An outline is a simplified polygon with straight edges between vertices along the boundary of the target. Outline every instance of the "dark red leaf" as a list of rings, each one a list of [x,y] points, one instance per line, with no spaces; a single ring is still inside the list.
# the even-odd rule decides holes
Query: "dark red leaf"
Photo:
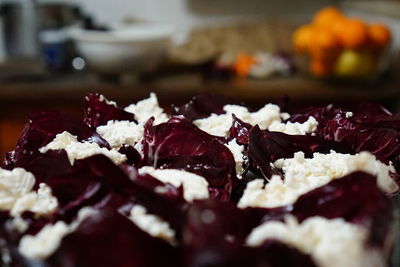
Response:
[[[98,93],[89,93],[85,96],[84,107],[84,111],[85,115],[84,120],[90,127],[95,128],[101,125],[105,125],[110,120],[125,120],[132,121],[136,122],[134,118],[134,114],[127,112],[123,109],[111,103],[102,95]]]
[[[166,168],[183,169],[187,171],[195,173],[206,178],[209,184],[209,188],[211,197],[225,201],[229,200],[233,184],[236,178],[234,158],[230,150],[216,138],[202,131],[190,122],[182,117],[173,117],[167,122],[152,127],[152,119],[145,125],[145,129],[143,145],[144,161],[147,165]]]

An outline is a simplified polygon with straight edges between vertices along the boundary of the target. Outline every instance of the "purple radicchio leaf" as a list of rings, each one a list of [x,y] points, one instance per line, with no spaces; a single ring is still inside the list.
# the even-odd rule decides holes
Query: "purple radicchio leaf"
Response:
[[[127,165],[117,166],[109,159],[103,155],[95,155],[91,157],[75,161],[74,165],[70,166],[68,158],[64,150],[54,150],[43,154],[25,166],[27,170],[32,172],[36,178],[36,186],[40,183],[46,183],[52,190],[53,195],[57,198],[59,205],[57,212],[57,218],[67,221],[71,221],[76,215],[79,209],[85,206],[96,206],[103,207],[110,206],[116,209],[124,209],[133,203],[137,203],[143,205],[151,212],[171,221],[172,224],[179,225],[180,210],[184,202],[182,189],[177,189],[169,185],[166,185],[150,176],[140,176],[134,167]],[[161,195],[155,192],[157,186],[166,187],[166,193]]]
[[[101,125],[105,125],[110,120],[126,120],[136,122],[134,118],[134,114],[130,113],[119,107],[113,102],[109,101],[102,95],[98,93],[89,93],[85,96],[84,107],[84,114],[85,112],[84,122],[88,124],[90,127],[95,128]]]
[[[392,200],[377,185],[376,177],[363,172],[355,172],[338,179],[334,180],[326,184],[300,196],[294,204],[275,208],[248,208],[253,214],[257,214],[258,218],[263,214],[262,222],[277,220],[282,221],[286,214],[292,214],[301,222],[313,216],[321,216],[329,219],[342,218],[348,222],[364,226],[369,230],[369,244],[383,248],[385,245],[386,238],[390,238],[391,230],[394,220],[394,206]]]
[[[321,137],[305,135],[290,135],[279,132],[273,132],[266,130],[261,130],[258,125],[251,129],[249,136],[249,156],[252,162],[258,167],[265,178],[269,178],[274,174],[280,175],[279,171],[270,164],[281,158],[292,158],[296,152],[301,151],[305,153],[305,157],[311,158],[314,152],[328,153],[332,150],[342,153],[349,153],[353,152],[344,145],[333,141],[325,140]]]
[[[102,147],[109,148],[109,144],[99,135],[82,121],[64,112],[52,111],[45,112],[39,112],[31,113],[28,117],[29,121],[25,126],[16,146],[15,150],[7,153],[5,162],[3,162],[3,168],[11,169],[17,167],[23,167],[28,162],[40,155],[39,148],[47,144],[53,140],[57,134],[67,131],[73,135],[77,136],[79,141],[85,141],[98,144]]]
[[[183,115],[187,119],[191,121],[198,119],[209,117],[212,113],[219,114],[217,115],[226,113],[223,109],[224,106],[228,104],[240,104],[240,102],[228,97],[212,93],[204,93],[193,97],[189,102],[179,107],[174,106],[172,109],[172,115]]]
[[[243,145],[248,145],[249,143],[249,133],[252,127],[252,125],[248,123],[244,122],[238,118],[233,114],[232,115],[232,125],[229,131],[230,136],[231,138],[235,138],[238,144]]]
[[[64,237],[58,250],[46,260],[47,266],[111,266],[122,267],[129,266],[133,267],[154,266],[180,266],[178,249],[173,247],[163,240],[151,236],[140,229],[126,217],[111,209],[105,209],[97,212],[83,221],[74,232]]]
[[[219,199],[225,201],[229,200],[233,184],[236,178],[234,158],[230,150],[216,138],[202,131],[190,122],[182,117],[173,117],[167,122],[152,127],[152,120],[146,122],[143,143],[144,164],[161,168],[166,168],[183,169],[187,171],[192,172],[204,177],[208,181],[211,198]]]
[[[132,146],[128,145],[125,145],[120,148],[119,148],[118,152],[125,155],[127,157],[127,161],[125,163],[136,166],[136,167],[140,167],[140,166],[142,162],[142,158],[139,152]]]
[[[296,249],[292,248],[277,241],[269,240],[259,247],[253,248],[244,245],[245,239],[254,227],[260,224],[264,215],[261,209],[240,209],[231,203],[224,203],[213,200],[195,201],[188,211],[183,235],[182,250],[184,266],[255,266],[274,266],[278,267],[289,266],[315,266],[309,256],[303,254]]]
[[[303,113],[297,114],[291,117],[289,121],[301,121],[305,118],[311,115],[315,117],[319,123],[316,134],[327,140],[331,140],[343,143],[352,149],[356,152],[364,151],[368,151],[375,155],[379,160],[387,164],[391,160],[397,167],[400,154],[400,114],[393,115],[385,109],[379,105],[370,103],[362,103],[348,108],[334,105],[330,105],[323,107],[312,108]],[[349,116],[347,112],[352,112],[352,116]]]
[[[370,235],[369,239],[370,243],[374,245],[383,246],[385,240],[388,236],[393,220],[393,215],[394,207],[391,200],[377,185],[376,177],[363,172],[354,172],[342,178],[333,181],[323,186],[313,190],[299,197],[293,206],[292,213],[301,221],[312,216],[322,216],[330,219],[335,218],[342,218],[349,222],[363,225],[369,229]]]

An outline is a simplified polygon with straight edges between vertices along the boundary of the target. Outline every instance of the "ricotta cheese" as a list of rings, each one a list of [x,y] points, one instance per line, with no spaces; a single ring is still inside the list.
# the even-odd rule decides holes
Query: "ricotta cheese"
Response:
[[[234,157],[236,169],[236,173],[238,178],[240,179],[242,178],[241,174],[243,173],[243,164],[244,160],[243,156],[244,146],[237,143],[236,140],[232,140],[226,144],[225,144],[230,150],[232,153]]]
[[[381,266],[385,266],[384,258],[377,249],[367,247],[368,231],[362,227],[348,223],[341,218],[329,220],[322,217],[311,217],[300,223],[292,216],[287,216],[284,222],[276,221],[267,222],[257,227],[251,232],[246,241],[249,246],[260,246],[267,239],[275,239],[281,241],[298,249],[304,253],[309,254],[320,267],[362,267],[369,266],[374,267]]]
[[[355,171],[363,171],[376,176],[379,187],[386,192],[391,193],[398,191],[398,184],[390,177],[390,173],[395,171],[393,167],[384,164],[376,159],[375,156],[368,152],[363,152],[354,155],[337,153],[333,151],[327,154],[314,153],[313,158],[306,159],[303,152],[296,152],[293,158],[277,160],[274,164],[277,168],[282,169],[285,178],[283,179],[279,176],[273,176],[265,186],[263,179],[257,179],[248,183],[243,195],[238,204],[240,208],[249,207],[274,207],[291,204],[295,202],[299,196],[316,188],[324,185],[335,179],[340,178]]]
[[[293,122],[295,123],[289,122],[283,123],[279,121],[273,121],[269,127],[268,128],[269,131],[273,131],[280,132],[291,135],[304,135],[308,133],[312,133],[316,130],[318,126],[318,122],[314,117],[310,116],[307,121],[303,123]]]
[[[206,179],[200,176],[183,170],[169,169],[157,169],[147,166],[145,166],[139,169],[139,174],[148,174],[152,176],[160,181],[164,183],[169,183],[174,186],[177,187],[183,186],[184,195],[185,201],[191,202],[195,199],[204,199],[209,198],[208,183]]]
[[[57,250],[60,245],[63,238],[68,234],[76,230],[82,221],[90,216],[96,212],[91,208],[86,207],[81,209],[78,213],[77,219],[70,224],[69,225],[62,221],[59,221],[54,224],[53,225],[49,224],[45,226],[34,236],[30,235],[24,235],[20,241],[18,249],[21,254],[26,257],[30,259],[38,260],[42,260],[50,256]]]
[[[150,93],[150,97],[146,99],[140,101],[135,104],[132,104],[126,107],[125,110],[126,111],[134,114],[139,124],[145,124],[150,117],[154,117],[155,118],[154,125],[159,124],[167,121],[168,117],[166,113],[164,113],[164,111],[159,105],[157,97],[154,93]]]
[[[43,147],[38,150],[42,153],[45,153],[50,150],[54,150],[63,149],[67,152],[70,163],[73,165],[75,160],[79,159],[83,159],[97,154],[103,154],[111,160],[117,165],[127,160],[126,156],[120,153],[114,149],[108,150],[107,148],[101,147],[96,143],[83,142],[79,142],[75,136],[66,131],[57,135],[50,143]]]
[[[58,205],[57,199],[52,196],[51,190],[45,183],[41,183],[37,192],[32,190],[35,183],[35,178],[32,173],[29,172],[22,168],[16,168],[10,171],[6,170],[0,168],[0,210],[10,210],[10,214],[13,216],[17,216],[26,211],[30,211],[39,214],[48,215],[56,209]]]
[[[33,191],[23,195],[21,197],[17,198],[13,207],[10,212],[11,215],[14,216],[21,214],[25,211],[30,211],[36,214],[49,214],[53,212],[58,206],[58,202],[56,198],[52,194],[51,188],[44,183],[40,183],[39,188],[37,192]]]
[[[135,205],[131,210],[130,214],[129,219],[134,223],[141,229],[150,235],[154,237],[163,239],[168,242],[172,244],[176,244],[175,236],[175,232],[170,226],[167,222],[163,221],[160,217],[147,213],[146,208],[140,205]]]
[[[346,112],[345,115],[346,118],[349,118],[353,116],[353,113],[351,112]]]
[[[272,104],[266,104],[265,106],[256,112],[249,112],[247,108],[242,106],[236,105],[225,105],[223,108],[226,113],[221,115],[213,114],[207,118],[199,119],[192,122],[202,130],[212,135],[221,136],[227,136],[230,128],[232,124],[232,113],[241,120],[248,123],[252,125],[258,125],[262,129],[267,129],[270,124],[274,121],[280,122],[282,118],[281,115],[285,116],[286,113],[280,113],[280,109],[279,106]]]
[[[15,218],[10,219],[6,222],[5,226],[8,231],[16,230],[20,233],[22,233],[26,231],[29,227],[29,223],[20,216],[16,216]]]
[[[143,125],[139,125],[134,122],[126,121],[121,121],[109,120],[106,125],[103,125],[96,128],[97,133],[109,143],[112,148],[118,149],[126,144],[133,145],[141,139],[143,135],[144,130]]]

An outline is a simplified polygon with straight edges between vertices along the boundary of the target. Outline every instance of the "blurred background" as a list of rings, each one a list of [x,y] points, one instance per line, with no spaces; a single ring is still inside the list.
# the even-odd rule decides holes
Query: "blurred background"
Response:
[[[87,91],[99,92],[123,105],[134,102],[148,96],[149,92],[157,93],[161,105],[168,110],[171,103],[182,104],[198,93],[213,92],[233,96],[255,107],[267,102],[276,102],[289,95],[292,111],[309,106],[331,103],[351,103],[355,101],[373,101],[381,103],[395,113],[400,109],[400,0],[382,1],[334,0],[279,0],[112,0],[0,0],[0,155],[13,148],[30,111],[48,109],[62,109],[80,115],[82,99]]]

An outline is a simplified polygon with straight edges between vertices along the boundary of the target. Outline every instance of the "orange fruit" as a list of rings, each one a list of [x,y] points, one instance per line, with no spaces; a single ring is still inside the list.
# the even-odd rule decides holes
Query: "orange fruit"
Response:
[[[329,28],[333,21],[338,20],[336,19],[341,18],[344,16],[342,12],[338,9],[334,7],[329,6],[322,9],[317,12],[313,19],[313,24],[317,25],[317,26],[325,28]]]
[[[370,40],[373,45],[377,47],[383,47],[388,44],[391,40],[391,34],[389,29],[384,25],[376,23],[369,25],[368,29],[369,37]]]
[[[311,62],[310,69],[313,74],[318,77],[323,77],[328,75],[331,74],[333,68],[331,64],[326,64],[328,63],[321,60],[315,59],[313,58]]]
[[[345,30],[346,26],[347,18],[343,17],[341,18],[339,18],[333,21],[331,25],[331,30],[337,39],[340,40],[340,36]]]
[[[318,59],[326,61],[329,61],[336,56],[340,46],[339,45],[338,41],[335,37],[335,35],[331,31],[324,29],[316,29],[312,37],[313,37],[312,42],[310,46],[310,53],[312,57]]]
[[[247,77],[249,72],[250,67],[255,64],[257,62],[255,58],[250,55],[246,53],[242,52],[237,55],[236,60],[233,66],[234,69],[239,77]]]
[[[296,29],[296,30],[293,34],[292,40],[295,50],[299,52],[304,52],[308,51],[311,43],[312,43],[313,27],[314,26],[308,25],[304,25],[300,27]]]
[[[363,21],[356,19],[348,19],[343,26],[341,33],[339,33],[338,37],[342,45],[346,48],[353,49],[357,49],[367,44],[368,40],[368,30],[367,26]]]

